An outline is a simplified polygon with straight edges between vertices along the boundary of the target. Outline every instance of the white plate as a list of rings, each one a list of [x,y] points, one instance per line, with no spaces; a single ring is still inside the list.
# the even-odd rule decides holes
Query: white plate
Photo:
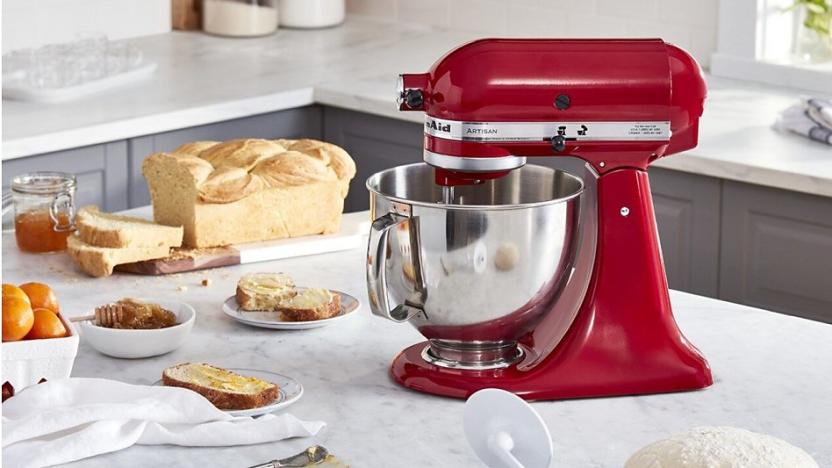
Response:
[[[320,320],[308,321],[283,321],[279,312],[265,311],[245,311],[240,308],[234,295],[230,297],[223,303],[223,310],[226,315],[242,323],[256,327],[287,330],[308,329],[322,327],[333,323],[346,317],[359,308],[360,302],[354,297],[342,292],[333,290],[332,293],[340,295],[341,309],[338,314],[330,318]],[[298,287],[299,290],[305,289]]]
[[[273,403],[260,407],[242,410],[222,410],[233,416],[248,416],[255,417],[285,409],[299,400],[303,394],[303,386],[297,381],[289,377],[279,374],[267,371],[252,369],[229,368],[228,370],[244,376],[252,376],[278,385],[279,389],[279,394],[277,399]],[[153,384],[161,387],[163,381],[159,380]]]

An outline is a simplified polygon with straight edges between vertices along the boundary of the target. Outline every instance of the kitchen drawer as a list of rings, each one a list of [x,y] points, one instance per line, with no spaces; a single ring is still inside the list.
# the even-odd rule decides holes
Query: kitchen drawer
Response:
[[[8,190],[13,177],[26,172],[39,171],[57,171],[75,174],[77,179],[77,193],[76,206],[95,204],[107,211],[125,210],[128,205],[127,190],[127,141],[118,141],[110,143],[95,145],[5,161],[2,164],[2,184],[4,193]]]
[[[321,109],[318,105],[259,115],[135,138],[128,140],[130,177],[129,190],[129,202],[131,207],[151,204],[145,180],[141,172],[141,165],[145,157],[157,152],[170,151],[187,142],[202,140],[213,140],[220,141],[248,137],[273,139],[278,138],[321,138]]]
[[[716,298],[718,293],[721,192],[721,183],[719,179],[657,168],[650,168],[649,177],[661,247],[670,288]]]
[[[832,323],[832,199],[787,191],[726,181],[723,188],[722,245],[720,263],[720,298],[726,300]]]
[[[345,211],[359,211],[369,209],[369,199],[365,184],[367,178],[375,172],[400,165],[422,161],[422,142],[423,130],[422,125],[327,106],[324,110],[324,140],[343,147],[353,157],[357,166],[357,174],[350,186],[349,194],[345,202]]]

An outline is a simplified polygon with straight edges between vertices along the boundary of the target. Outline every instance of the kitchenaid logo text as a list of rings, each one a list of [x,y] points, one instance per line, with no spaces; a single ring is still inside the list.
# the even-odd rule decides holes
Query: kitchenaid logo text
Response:
[[[431,120],[425,122],[426,129],[429,129],[435,131],[439,131],[449,133],[451,132],[451,124],[445,124],[439,123],[435,120]]]

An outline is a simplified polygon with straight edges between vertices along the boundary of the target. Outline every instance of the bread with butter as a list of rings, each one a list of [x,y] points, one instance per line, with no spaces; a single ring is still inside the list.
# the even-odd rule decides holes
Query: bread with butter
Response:
[[[287,321],[307,321],[320,320],[330,318],[338,314],[341,308],[340,300],[340,296],[326,289],[318,288],[307,288],[298,290],[297,294],[290,298],[279,303],[276,309],[282,314],[282,318]]]
[[[238,282],[236,292],[236,300],[241,309],[245,311],[272,311],[279,312],[284,321],[308,321],[326,319],[336,315],[341,311],[340,295],[323,288],[297,288],[291,277],[283,273],[253,273],[242,276]]]
[[[238,282],[236,292],[236,299],[238,304],[243,310],[252,311],[271,311],[277,309],[278,304],[293,297],[296,293],[294,282],[290,276],[282,273],[253,273],[244,275]]]
[[[165,368],[162,374],[162,383],[166,386],[180,387],[189,389],[202,395],[218,408],[225,410],[241,410],[261,407],[276,401],[279,395],[279,389],[276,384],[254,377],[240,375],[231,371],[206,364],[198,363],[187,363]]]
[[[273,239],[338,232],[341,216],[350,181],[356,174],[355,164],[348,154],[338,146],[315,140],[287,140],[240,139],[223,142],[194,142],[184,145],[170,153],[157,153],[144,160],[142,170],[150,191],[155,222],[171,226],[184,226],[184,245],[193,248],[217,246]]]

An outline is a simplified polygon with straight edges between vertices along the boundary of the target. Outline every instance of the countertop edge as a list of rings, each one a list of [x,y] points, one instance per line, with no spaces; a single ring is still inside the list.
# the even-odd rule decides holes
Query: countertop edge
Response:
[[[149,115],[131,119],[124,119],[90,126],[10,140],[2,142],[2,161],[6,161],[54,152],[171,131],[180,129],[238,119],[260,114],[292,109],[314,104],[314,88],[311,86],[302,88],[201,106],[194,107],[158,114]],[[141,128],[141,132],[137,133],[135,128]]]
[[[655,161],[650,167],[654,167],[742,183],[823,197],[832,197],[832,180],[795,173],[784,170],[754,166],[722,159],[714,159],[704,155],[696,153],[696,149],[688,152]]]

